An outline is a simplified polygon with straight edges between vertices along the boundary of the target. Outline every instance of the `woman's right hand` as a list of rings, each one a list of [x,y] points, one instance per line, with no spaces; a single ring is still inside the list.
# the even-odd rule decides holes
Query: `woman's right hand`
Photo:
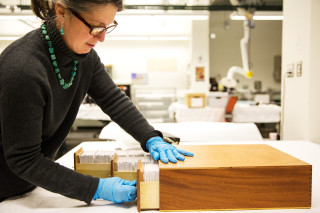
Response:
[[[114,177],[110,178],[102,179],[100,178],[98,187],[93,199],[93,200],[100,199],[108,200],[113,202],[116,203],[131,202],[135,200],[137,195],[136,187],[136,180],[132,181],[124,180],[118,177]]]

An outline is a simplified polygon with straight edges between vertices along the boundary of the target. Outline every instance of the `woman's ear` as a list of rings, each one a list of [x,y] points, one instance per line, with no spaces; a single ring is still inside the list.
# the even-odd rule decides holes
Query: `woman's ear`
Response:
[[[60,23],[64,23],[66,16],[66,8],[62,3],[58,2],[55,5],[55,10],[57,18]]]

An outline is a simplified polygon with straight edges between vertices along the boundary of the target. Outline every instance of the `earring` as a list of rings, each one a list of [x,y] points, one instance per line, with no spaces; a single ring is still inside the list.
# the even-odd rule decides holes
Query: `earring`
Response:
[[[61,35],[64,35],[64,31],[62,23],[61,26],[60,31]]]

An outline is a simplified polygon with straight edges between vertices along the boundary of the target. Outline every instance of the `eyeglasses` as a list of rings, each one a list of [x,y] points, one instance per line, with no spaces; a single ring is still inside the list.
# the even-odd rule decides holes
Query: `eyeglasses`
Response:
[[[106,27],[99,27],[91,26],[85,19],[80,16],[80,14],[73,10],[69,9],[71,13],[86,25],[90,30],[90,34],[93,36],[99,36],[104,30],[106,34],[110,33],[111,32],[115,29],[118,24],[114,19],[114,22]]]

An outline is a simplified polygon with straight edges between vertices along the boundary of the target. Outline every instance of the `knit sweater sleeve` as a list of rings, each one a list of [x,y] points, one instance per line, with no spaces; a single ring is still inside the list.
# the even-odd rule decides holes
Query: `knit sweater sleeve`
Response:
[[[88,93],[107,115],[122,128],[134,138],[141,143],[141,146],[144,151],[149,152],[146,148],[146,143],[149,138],[156,136],[162,136],[161,132],[154,129],[147,121],[128,97],[117,87],[108,74],[96,53],[94,51],[95,57],[95,68],[92,78]]]
[[[15,63],[13,63],[11,58],[7,58],[10,62],[1,64],[1,69],[6,71],[0,73],[0,93],[1,99],[0,108],[1,130],[4,155],[8,166],[12,172],[22,179],[32,184],[36,185],[53,192],[90,203],[98,185],[98,179],[80,174],[53,161],[42,154],[42,132],[44,116],[44,111],[46,107],[46,101],[47,95],[50,91],[45,85],[42,76],[40,76],[41,70],[45,69],[40,61],[32,60]],[[2,62],[6,61],[3,54]],[[20,63],[26,66],[19,66]]]

